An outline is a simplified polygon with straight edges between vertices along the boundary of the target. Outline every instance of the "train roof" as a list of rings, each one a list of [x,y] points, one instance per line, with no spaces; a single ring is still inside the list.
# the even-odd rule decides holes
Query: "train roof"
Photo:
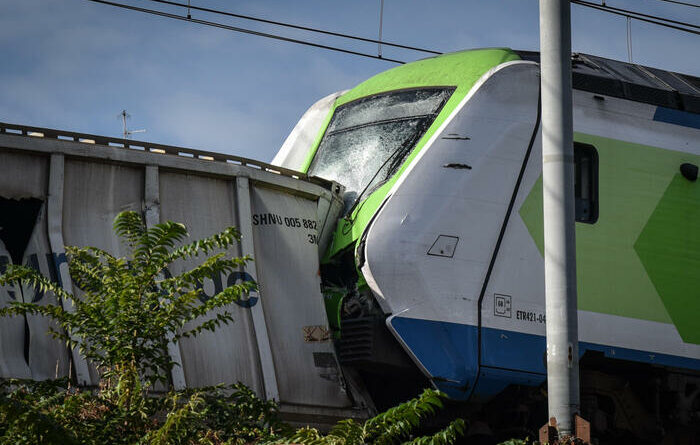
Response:
[[[573,89],[580,90],[660,106],[668,108],[700,114],[700,78],[692,76],[585,54],[573,53],[572,60]],[[537,52],[515,50],[522,59],[540,62],[540,54]]]

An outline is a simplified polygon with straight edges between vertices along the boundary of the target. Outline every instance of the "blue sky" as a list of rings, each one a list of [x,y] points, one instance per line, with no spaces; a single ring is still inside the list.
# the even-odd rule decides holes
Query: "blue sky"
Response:
[[[318,99],[335,91],[349,88],[369,77],[396,65],[387,62],[368,59],[167,19],[79,0],[0,0],[0,121],[119,137],[122,131],[118,113],[125,108],[132,116],[129,127],[148,130],[137,139],[228,153],[270,161],[303,112]],[[385,40],[444,51],[497,46],[538,50],[538,0],[384,0],[384,36]],[[374,38],[378,32],[379,0],[356,0],[349,2],[329,0],[261,1],[192,0],[191,4]],[[634,62],[700,77],[700,37],[638,22],[632,24]],[[627,61],[626,19],[572,5],[573,50]],[[652,0],[608,0],[606,4],[700,24],[700,9]],[[372,44],[358,44],[194,12],[192,16],[371,53],[378,49]],[[409,61],[425,56],[418,53],[384,48],[384,56]],[[115,0],[148,8],[178,11],[146,0]]]

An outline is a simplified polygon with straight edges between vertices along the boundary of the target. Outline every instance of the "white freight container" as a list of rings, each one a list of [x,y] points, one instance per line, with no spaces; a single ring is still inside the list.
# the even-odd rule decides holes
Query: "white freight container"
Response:
[[[13,261],[31,265],[74,292],[65,261],[64,245],[95,246],[121,256],[126,253],[111,229],[116,214],[127,209],[142,212],[149,226],[168,219],[186,224],[193,239],[208,236],[232,225],[239,228],[243,239],[230,255],[250,255],[255,259],[245,270],[214,278],[203,284],[207,296],[238,280],[255,279],[260,288],[230,309],[235,321],[213,332],[180,341],[169,353],[183,365],[175,368],[172,378],[177,388],[243,382],[263,397],[280,401],[283,412],[300,419],[306,416],[363,416],[345,385],[332,344],[320,289],[319,252],[324,251],[342,207],[341,186],[280,167],[232,156],[155,144],[0,123],[0,270]],[[43,379],[72,375],[83,385],[97,385],[97,375],[84,359],[47,335],[49,321],[38,317],[4,318],[0,324],[0,377]],[[42,295],[31,288],[0,288],[0,306],[12,300],[44,302],[55,301],[54,295]],[[173,265],[173,274],[192,266],[182,263]]]

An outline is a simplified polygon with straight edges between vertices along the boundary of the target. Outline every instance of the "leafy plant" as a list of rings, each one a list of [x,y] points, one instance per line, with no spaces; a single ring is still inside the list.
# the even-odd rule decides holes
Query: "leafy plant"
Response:
[[[178,443],[216,443],[245,444],[275,439],[275,435],[286,428],[279,418],[277,403],[273,401],[262,401],[245,385],[239,383],[233,385],[202,388],[196,390],[170,394],[164,402],[169,405],[166,420],[159,428],[151,431],[144,442],[154,445]],[[184,399],[185,403],[180,402]]]
[[[144,406],[143,393],[159,382],[169,386],[168,376],[174,364],[167,352],[168,343],[206,331],[214,331],[219,325],[233,321],[230,311],[217,311],[212,318],[202,322],[202,318],[216,309],[226,307],[254,288],[254,282],[244,282],[228,287],[209,299],[202,299],[202,280],[223,273],[229,273],[243,266],[250,258],[227,258],[224,252],[210,254],[234,245],[240,238],[236,229],[232,227],[205,239],[178,246],[189,235],[183,224],[168,221],[147,229],[139,213],[127,211],[119,214],[114,221],[114,231],[128,247],[128,257],[118,258],[97,247],[66,247],[70,273],[74,282],[82,292],[78,296],[66,291],[61,286],[28,267],[11,265],[0,279],[0,285],[17,282],[29,283],[44,292],[51,291],[63,301],[63,305],[16,302],[0,310],[0,315],[39,314],[53,319],[59,328],[50,331],[53,336],[63,340],[71,347],[77,346],[80,352],[97,367],[110,400],[133,414],[141,412]],[[201,254],[211,255],[198,266],[174,277],[168,271],[168,267],[177,261],[190,259]],[[195,327],[185,328],[187,322],[193,322]]]
[[[63,397],[61,390],[67,383],[67,379],[54,382],[38,382],[14,379],[10,380],[0,381],[0,443],[27,444],[43,443],[50,444],[73,444],[78,443],[74,434],[62,424],[59,419],[51,415],[51,410],[62,403]]]
[[[247,444],[272,440],[285,427],[280,420],[275,402],[259,400],[253,392],[242,384],[201,388],[145,398],[142,409],[146,419],[139,421],[98,392],[82,391],[68,387],[68,380],[37,382],[13,379],[0,382],[0,444],[87,444],[91,445],[136,444],[153,445],[176,444]]]
[[[446,397],[442,392],[426,389],[420,396],[390,409],[362,423],[349,419],[339,421],[326,436],[314,428],[307,427],[299,429],[292,435],[276,443],[288,443],[312,445],[357,445],[369,443],[380,445],[388,445],[402,442],[410,437],[411,433],[419,427],[423,421],[443,407],[442,399]],[[455,419],[446,428],[432,435],[415,438],[409,442],[418,445],[446,445],[454,443],[465,431],[465,424],[463,419]]]

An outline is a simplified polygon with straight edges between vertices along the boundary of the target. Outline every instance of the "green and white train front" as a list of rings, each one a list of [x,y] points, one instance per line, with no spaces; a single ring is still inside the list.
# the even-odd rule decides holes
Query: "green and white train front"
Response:
[[[327,301],[330,324],[339,330],[343,306],[343,300],[364,292],[372,300],[356,303],[356,317],[376,311],[384,315],[387,327],[423,374],[435,385],[457,399],[496,394],[511,384],[539,385],[545,378],[544,359],[545,337],[543,262],[534,231],[526,222],[541,171],[541,132],[539,126],[539,71],[537,63],[524,60],[508,49],[491,49],[460,52],[415,62],[381,73],[349,91],[329,95],[310,108],[285,143],[273,163],[339,182],[346,187],[345,211],[323,260],[339,278],[323,277],[334,286]],[[652,356],[655,364],[700,369],[700,345],[669,334],[631,316],[620,326],[627,334],[601,342],[596,335],[604,318],[586,313],[580,326],[581,352],[619,350],[634,360]],[[592,221],[594,187],[590,180],[598,153],[583,146],[577,150],[579,210]],[[690,144],[700,161],[700,146]]]

